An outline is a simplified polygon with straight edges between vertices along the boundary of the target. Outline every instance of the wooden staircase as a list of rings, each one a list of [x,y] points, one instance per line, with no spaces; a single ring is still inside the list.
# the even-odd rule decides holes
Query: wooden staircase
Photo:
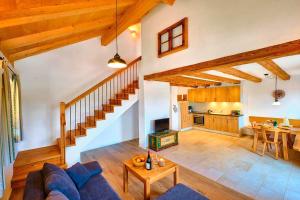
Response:
[[[105,117],[107,113],[113,113],[116,106],[122,106],[122,101],[124,100],[128,100],[130,94],[135,94],[135,90],[139,88],[138,86],[138,82],[139,81],[135,80],[125,89],[124,89],[119,93],[117,93],[113,99],[109,99],[108,103],[102,105],[102,110],[95,109],[94,112],[93,110],[94,115],[86,116],[85,120],[84,122],[76,123],[76,129],[74,128],[70,130],[67,130],[65,136],[65,145],[66,147],[75,146],[76,144],[76,138],[81,137],[85,137],[86,135],[86,131],[91,128],[96,128],[96,122],[101,120],[105,120],[107,118]],[[61,142],[61,138],[58,138],[58,143],[60,146]]]
[[[76,146],[76,138],[87,136],[87,130],[93,128],[97,128],[97,121],[106,120],[106,114],[115,112],[115,107],[122,106],[122,101],[128,100],[130,95],[135,93],[138,88],[138,63],[141,59],[141,56],[130,63],[127,68],[121,69],[117,71],[113,74],[67,103],[60,103],[60,125],[61,127],[60,136],[57,140],[57,145],[56,145],[29,150],[19,152],[13,166],[13,176],[11,182],[11,187],[16,188],[25,187],[26,178],[29,172],[40,170],[46,162],[57,165],[63,168],[67,168],[66,161],[66,148],[73,146]]]

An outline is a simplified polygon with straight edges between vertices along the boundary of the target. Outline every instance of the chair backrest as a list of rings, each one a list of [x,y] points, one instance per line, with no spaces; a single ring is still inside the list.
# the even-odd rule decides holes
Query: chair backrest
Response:
[[[293,145],[293,149],[297,151],[300,151],[300,135],[296,135],[295,141]]]
[[[263,140],[265,141],[274,142],[278,142],[279,135],[279,131],[275,129],[271,126],[267,125],[264,125],[262,128]],[[268,137],[272,134],[275,136],[273,137]],[[270,138],[271,138],[273,139],[271,140]]]
[[[294,127],[300,128],[300,120],[298,119],[289,119],[290,126],[291,125]]]

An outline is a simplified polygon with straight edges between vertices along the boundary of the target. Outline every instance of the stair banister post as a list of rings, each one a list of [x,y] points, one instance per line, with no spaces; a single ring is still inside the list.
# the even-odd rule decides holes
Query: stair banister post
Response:
[[[65,164],[65,156],[66,140],[65,142],[66,138],[65,136],[66,124],[65,114],[66,104],[63,102],[61,102],[60,105],[60,144],[61,156],[61,160],[62,164]]]

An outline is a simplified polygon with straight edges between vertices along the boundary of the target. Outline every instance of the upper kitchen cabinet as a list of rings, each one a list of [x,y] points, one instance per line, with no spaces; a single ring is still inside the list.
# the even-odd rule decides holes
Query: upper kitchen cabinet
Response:
[[[228,88],[230,88],[228,91],[228,102],[240,102],[240,95],[241,91],[240,90],[240,86],[233,86]]]
[[[228,94],[230,90],[230,87],[218,87],[220,88],[215,88],[215,102],[229,102],[229,99]]]
[[[191,102],[196,102],[195,99],[196,89],[189,89],[188,92],[188,101]]]
[[[208,88],[190,89],[188,92],[188,100],[191,102],[240,102],[240,86],[232,86],[230,87],[222,87]]]

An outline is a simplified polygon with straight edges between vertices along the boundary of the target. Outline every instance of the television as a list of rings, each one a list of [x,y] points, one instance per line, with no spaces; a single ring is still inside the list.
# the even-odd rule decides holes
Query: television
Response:
[[[155,132],[163,132],[169,130],[169,118],[165,118],[163,119],[159,119],[154,121],[155,128]]]

